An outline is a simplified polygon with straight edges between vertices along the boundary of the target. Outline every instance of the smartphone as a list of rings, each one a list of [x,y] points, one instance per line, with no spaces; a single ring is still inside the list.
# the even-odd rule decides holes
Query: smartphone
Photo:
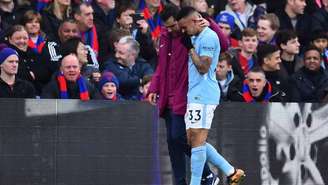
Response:
[[[137,13],[136,13],[132,15],[133,21],[136,22],[140,20],[144,19],[143,13],[139,13],[141,12]]]
[[[139,24],[138,26],[137,21],[144,19],[143,13],[136,13],[132,15],[133,21],[132,28],[139,28]]]

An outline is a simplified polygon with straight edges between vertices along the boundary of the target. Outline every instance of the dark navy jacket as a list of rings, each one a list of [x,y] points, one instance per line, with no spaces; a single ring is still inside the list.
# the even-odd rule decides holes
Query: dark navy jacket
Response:
[[[127,100],[131,99],[136,100],[139,94],[139,88],[141,80],[145,75],[149,75],[153,73],[153,70],[151,66],[146,61],[142,60],[137,60],[135,64],[130,68],[119,63],[115,60],[113,60],[106,62],[106,64],[105,71],[109,71],[114,73],[117,78],[118,78],[120,86],[119,88],[119,92],[123,97],[123,98]]]

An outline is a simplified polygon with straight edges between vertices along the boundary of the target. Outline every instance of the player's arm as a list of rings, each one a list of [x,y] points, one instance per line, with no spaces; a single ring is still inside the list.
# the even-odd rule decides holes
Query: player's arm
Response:
[[[212,58],[207,56],[199,56],[196,52],[194,48],[191,48],[189,51],[189,53],[191,57],[193,63],[196,67],[199,73],[202,74],[202,75],[207,73],[210,67],[212,60]]]

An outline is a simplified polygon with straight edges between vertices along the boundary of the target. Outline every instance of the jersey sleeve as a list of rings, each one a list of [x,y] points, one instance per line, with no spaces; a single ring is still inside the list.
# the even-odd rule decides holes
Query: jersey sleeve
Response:
[[[218,48],[218,43],[217,39],[219,38],[212,36],[212,34],[209,34],[205,36],[207,37],[202,37],[204,38],[200,41],[199,56],[206,56],[212,58],[214,57],[217,46]]]

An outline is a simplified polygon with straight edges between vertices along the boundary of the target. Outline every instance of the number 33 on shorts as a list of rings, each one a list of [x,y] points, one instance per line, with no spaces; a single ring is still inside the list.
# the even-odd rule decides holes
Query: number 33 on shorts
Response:
[[[203,104],[189,103],[191,104],[187,104],[187,110],[185,116],[186,129],[193,128],[202,128],[209,129],[211,126],[212,121],[214,114],[215,109],[217,105],[207,105]]]

